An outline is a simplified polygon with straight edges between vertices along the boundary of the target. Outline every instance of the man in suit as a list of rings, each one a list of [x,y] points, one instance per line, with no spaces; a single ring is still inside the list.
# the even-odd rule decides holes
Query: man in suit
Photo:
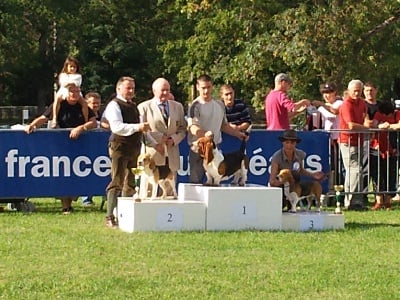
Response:
[[[171,100],[170,85],[168,81],[164,78],[158,78],[152,83],[153,98],[143,102],[138,105],[138,109],[144,122],[148,122],[151,129],[145,136],[146,152],[151,154],[157,166],[168,166],[175,174],[180,167],[180,160],[179,143],[186,137],[186,122],[184,112],[183,105],[177,101]]]

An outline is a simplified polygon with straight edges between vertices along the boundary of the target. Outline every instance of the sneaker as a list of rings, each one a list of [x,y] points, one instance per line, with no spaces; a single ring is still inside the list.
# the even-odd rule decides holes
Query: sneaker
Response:
[[[92,201],[86,201],[81,204],[85,207],[90,207],[94,205],[94,202]]]
[[[394,201],[400,201],[400,194],[396,194],[396,196],[391,199]]]
[[[106,227],[114,229],[118,227],[114,216],[108,216],[107,218],[106,216],[105,225]]]

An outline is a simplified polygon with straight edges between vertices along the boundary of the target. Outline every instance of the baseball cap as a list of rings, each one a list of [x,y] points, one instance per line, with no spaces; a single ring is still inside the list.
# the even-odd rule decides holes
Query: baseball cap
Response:
[[[323,93],[328,93],[335,92],[337,91],[337,87],[335,83],[331,82],[327,82],[329,83],[325,83],[320,86],[320,92]]]

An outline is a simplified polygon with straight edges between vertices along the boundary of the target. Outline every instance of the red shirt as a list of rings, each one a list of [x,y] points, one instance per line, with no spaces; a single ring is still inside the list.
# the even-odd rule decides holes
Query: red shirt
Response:
[[[269,130],[290,129],[289,117],[288,113],[293,110],[295,105],[293,101],[288,97],[286,93],[278,90],[272,90],[267,96],[265,100],[265,110],[267,125],[267,129]]]
[[[365,101],[361,98],[357,99],[346,98],[341,106],[339,110],[339,129],[349,130],[348,122],[351,122],[361,124],[363,124],[367,109]],[[344,132],[341,131],[339,135],[339,143],[344,143],[349,144],[352,146],[358,146],[358,141],[363,142],[363,134],[358,133],[354,133]]]
[[[388,144],[388,131],[384,130],[386,131],[381,131],[378,133],[376,133],[371,141],[371,148],[375,149],[379,149],[379,150],[381,157],[385,159],[388,156],[386,155],[393,156],[396,154],[396,148],[395,150],[389,142]],[[395,111],[393,115],[391,116],[386,115],[379,112],[379,111],[374,114],[374,120],[377,120],[379,124],[380,123],[388,122],[390,124],[396,124],[399,122],[400,118],[400,111]]]

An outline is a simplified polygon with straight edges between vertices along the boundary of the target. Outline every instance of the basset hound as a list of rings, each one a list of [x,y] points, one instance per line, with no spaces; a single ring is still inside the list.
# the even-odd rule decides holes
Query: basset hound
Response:
[[[317,180],[302,182],[296,182],[292,173],[290,169],[282,169],[277,176],[277,179],[283,184],[284,190],[284,194],[291,205],[289,212],[296,213],[296,207],[300,200],[306,199],[308,204],[308,210],[311,210],[312,202],[315,198],[317,205],[318,212],[320,211],[321,203],[322,186]]]
[[[221,181],[226,180],[234,176],[231,184],[244,186],[246,184],[249,162],[249,160],[245,153],[245,149],[246,143],[244,139],[241,145],[240,150],[229,153],[222,153],[216,146],[213,140],[213,135],[207,135],[200,138],[192,144],[191,151],[197,152],[203,160],[203,166],[206,172],[207,182],[204,184],[209,185],[219,186]]]
[[[147,177],[145,182],[152,184],[152,189],[151,198],[153,199],[157,197],[158,185],[162,191],[161,199],[165,199],[167,195],[167,191],[168,187],[167,182],[171,186],[174,198],[175,199],[177,198],[176,183],[176,177],[174,173],[170,170],[168,166],[156,166],[155,162],[149,153],[141,153],[137,160],[137,166],[143,168],[143,173],[140,175]],[[148,188],[149,187],[145,186],[146,196],[147,192]]]

